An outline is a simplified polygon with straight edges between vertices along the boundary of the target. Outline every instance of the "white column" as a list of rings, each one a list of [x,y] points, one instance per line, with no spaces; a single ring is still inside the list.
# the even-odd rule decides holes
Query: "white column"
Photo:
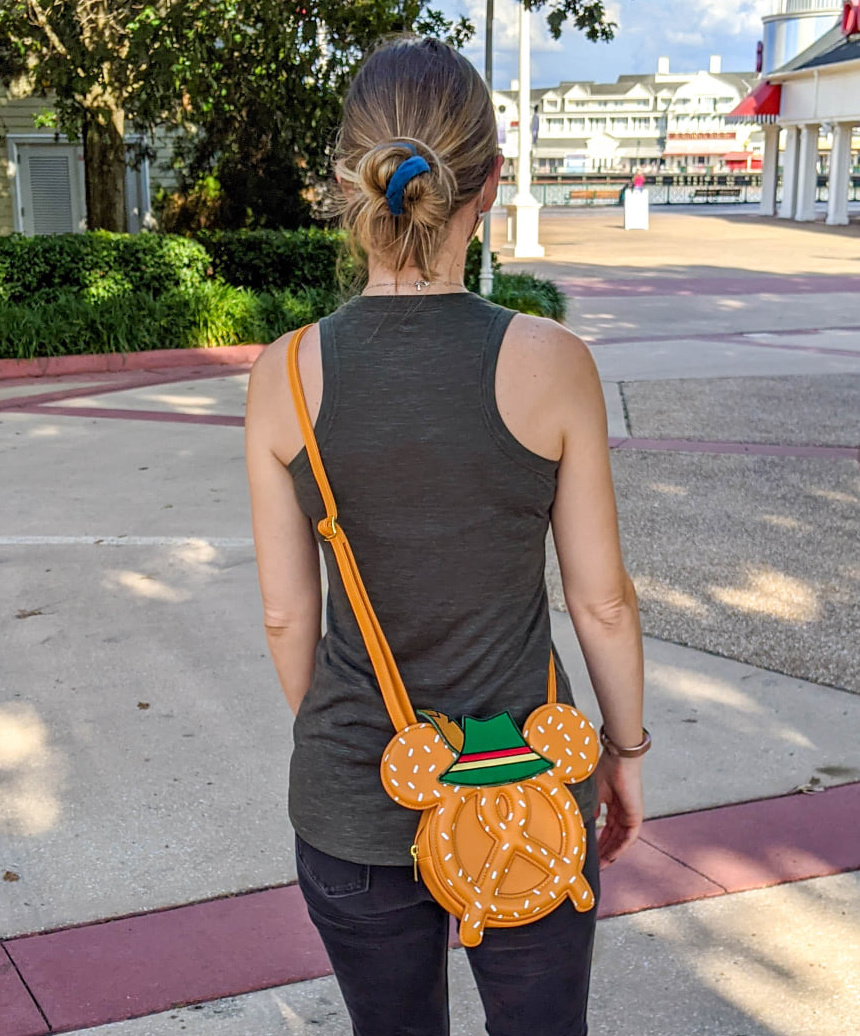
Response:
[[[774,216],[776,211],[776,197],[780,127],[776,125],[764,125],[764,146],[762,168],[762,179],[761,198],[759,212],[761,216]]]
[[[819,123],[810,123],[802,126],[800,136],[798,166],[797,197],[795,221],[815,221],[815,200],[817,181]]]
[[[780,218],[789,219],[794,218],[797,192],[798,142],[799,134],[797,126],[788,126],[786,130],[785,148],[783,154],[783,185],[782,198],[778,214]]]
[[[542,258],[545,252],[538,240],[540,203],[531,195],[531,119],[530,60],[530,10],[521,2],[519,28],[519,144],[517,168],[517,192],[511,203],[514,208],[514,245],[513,254],[515,258]]]
[[[850,170],[851,142],[853,125],[849,123],[837,123],[834,128],[828,183],[828,202],[826,222],[832,225],[841,225],[848,224],[848,197]]]

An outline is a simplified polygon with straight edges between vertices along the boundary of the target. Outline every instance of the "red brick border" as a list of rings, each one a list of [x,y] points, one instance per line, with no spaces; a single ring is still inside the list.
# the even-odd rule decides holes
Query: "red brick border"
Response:
[[[266,347],[260,343],[212,348],[170,349],[123,353],[87,354],[19,360],[15,359],[0,359],[0,381],[22,378],[88,374],[123,371],[157,370],[167,368],[214,365],[230,366],[251,364]]]
[[[0,1017],[3,1036],[43,1036],[155,1013],[180,1004],[218,999],[328,974],[330,968],[296,885],[289,885],[6,940],[0,947]],[[617,864],[602,873],[599,917],[608,917],[860,869],[860,825],[845,822],[860,811],[860,782],[834,787],[814,795],[797,794],[708,809],[646,821],[640,841]]]

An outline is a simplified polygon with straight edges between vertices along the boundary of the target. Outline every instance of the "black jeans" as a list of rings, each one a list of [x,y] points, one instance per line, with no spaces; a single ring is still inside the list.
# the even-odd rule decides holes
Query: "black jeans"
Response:
[[[364,865],[341,860],[315,849],[296,836],[298,879],[311,917],[322,938],[351,1018],[355,1036],[449,1036],[447,966],[449,915],[432,898],[423,883],[414,881],[412,867]],[[467,952],[486,1015],[488,1036],[587,1036],[586,1016],[591,960],[597,908],[579,914],[567,899],[550,914],[533,923],[509,929],[486,928],[481,944]],[[594,820],[588,822],[585,875],[598,897],[599,885]]]

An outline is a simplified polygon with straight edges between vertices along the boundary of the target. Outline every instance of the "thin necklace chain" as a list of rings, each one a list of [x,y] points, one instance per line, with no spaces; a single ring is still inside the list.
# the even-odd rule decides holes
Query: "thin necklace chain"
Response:
[[[412,286],[419,293],[432,285],[461,287],[465,292],[465,286],[462,282],[442,281],[430,281],[423,279],[419,279],[413,282],[386,282],[367,284],[364,290],[379,288],[394,287],[396,288]]]

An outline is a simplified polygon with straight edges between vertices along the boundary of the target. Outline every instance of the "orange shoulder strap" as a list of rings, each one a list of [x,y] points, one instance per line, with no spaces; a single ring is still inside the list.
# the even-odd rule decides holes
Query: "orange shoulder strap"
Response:
[[[288,372],[291,391],[310,465],[321,494],[327,517],[318,523],[318,531],[332,547],[345,589],[376,675],[388,714],[396,730],[400,730],[417,721],[392,653],[369,599],[348,540],[338,520],[337,506],[323,465],[301,382],[298,364],[298,352],[301,339],[311,325],[306,325],[294,334],[288,349]]]
[[[291,392],[309,462],[326,510],[326,517],[319,522],[317,527],[320,534],[332,547],[346,592],[357,621],[380,687],[386,709],[396,731],[416,722],[416,717],[392,653],[369,599],[348,540],[338,519],[336,502],[322,461],[300,378],[298,356],[301,339],[312,325],[306,325],[294,333],[288,348],[287,366]],[[556,702],[556,678],[554,660],[551,653],[549,665],[547,701]]]

